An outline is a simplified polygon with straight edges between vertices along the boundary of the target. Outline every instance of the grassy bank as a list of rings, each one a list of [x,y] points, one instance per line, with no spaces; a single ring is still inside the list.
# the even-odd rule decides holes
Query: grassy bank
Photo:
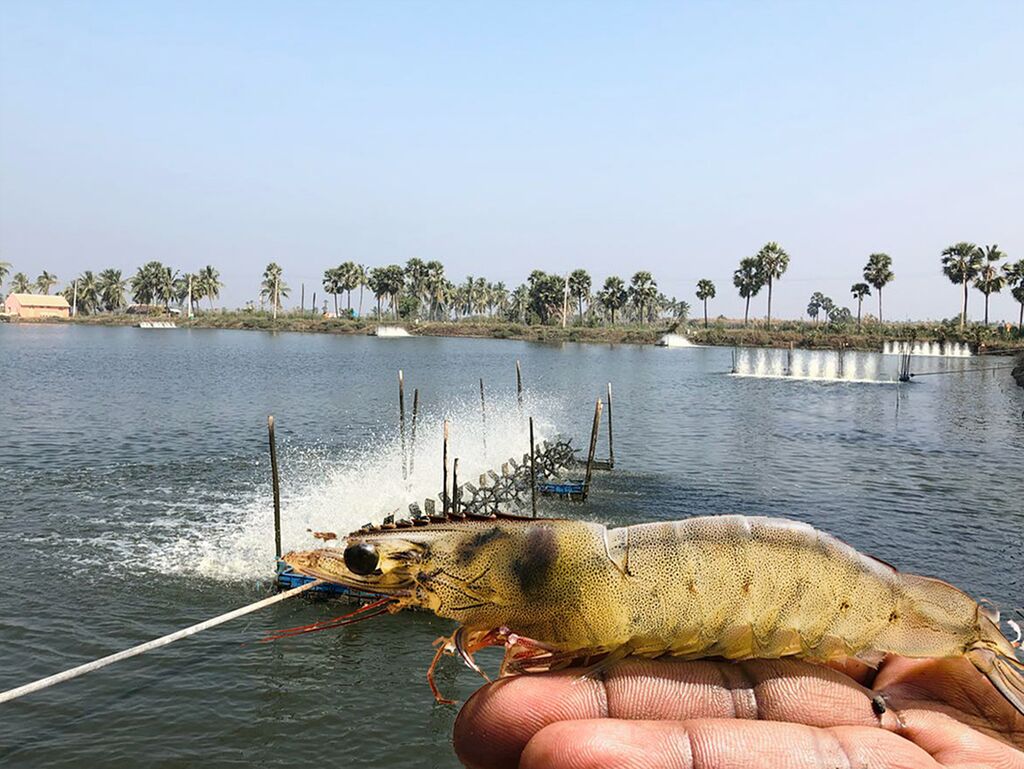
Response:
[[[621,325],[612,327],[583,325],[558,326],[528,325],[492,319],[466,319],[452,322],[416,321],[382,321],[386,325],[399,325],[415,335],[509,339],[554,343],[562,342],[654,344],[666,333],[684,334],[694,344],[721,346],[784,347],[791,346],[808,349],[846,349],[878,351],[886,340],[896,339],[963,343],[978,351],[1001,354],[1024,351],[1024,339],[1017,330],[991,326],[973,325],[961,331],[951,323],[892,323],[865,325],[859,332],[855,326],[838,328],[824,324],[796,321],[777,321],[770,331],[761,321],[747,326],[724,320],[715,321],[706,330],[701,325],[666,322],[648,326]],[[257,330],[345,334],[368,334],[379,324],[377,320],[322,317],[296,313],[281,314],[276,320],[268,312],[214,311],[201,313],[192,319],[174,318],[179,327]],[[74,319],[75,324],[134,325],[147,318],[135,315],[99,314]]]

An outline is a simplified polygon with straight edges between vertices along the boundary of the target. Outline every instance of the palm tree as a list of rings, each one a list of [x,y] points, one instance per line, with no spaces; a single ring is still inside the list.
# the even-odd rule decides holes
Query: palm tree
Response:
[[[1024,333],[1024,258],[1012,264],[1005,264],[1002,269],[1008,285],[1012,286],[1011,293],[1015,300],[1021,304],[1018,328],[1019,332]]]
[[[392,307],[394,319],[397,320],[399,316],[399,299],[405,287],[405,272],[401,265],[393,264],[384,268],[385,282],[385,289],[390,299]]]
[[[601,304],[611,315],[611,324],[615,326],[615,313],[624,307],[628,299],[628,293],[624,281],[620,278],[616,276],[609,276],[605,281],[602,289],[598,295],[598,300]]]
[[[325,292],[329,294],[333,295],[334,300],[335,318],[339,317],[338,296],[344,289],[343,278],[344,274],[341,266],[333,268],[329,268],[324,271],[322,285]]]
[[[122,278],[122,271],[108,268],[101,272],[98,279],[98,291],[100,299],[105,310],[113,312],[123,307],[125,303],[125,293],[128,281]]]
[[[863,270],[863,278],[878,291],[879,312],[878,317],[879,323],[882,323],[882,288],[894,279],[894,274],[891,269],[892,263],[891,257],[884,253],[875,253],[870,255],[868,261]]]
[[[870,287],[867,283],[859,282],[852,285],[850,289],[853,296],[857,301],[857,326],[859,331],[861,327],[861,314],[863,298],[870,295]]]
[[[529,287],[525,284],[521,284],[511,292],[509,302],[509,313],[518,323],[525,323],[526,311],[529,304]]]
[[[171,292],[165,292],[165,285],[171,271],[158,261],[151,261],[137,269],[136,273],[131,280],[131,285],[134,302],[138,304],[149,305],[162,300],[165,293],[173,294],[173,279],[171,283]]]
[[[745,299],[744,327],[748,324],[750,298],[756,296],[764,285],[764,277],[761,272],[759,260],[755,257],[741,259],[739,268],[733,274],[733,284],[738,290],[741,297]]]
[[[427,264],[418,258],[412,258],[407,261],[404,270],[404,277],[406,286],[410,295],[414,297],[422,304],[429,304],[429,299],[427,288]]]
[[[39,292],[43,294],[48,294],[49,290],[58,280],[57,276],[52,274],[45,270],[37,277],[35,284]]]
[[[632,277],[629,290],[629,296],[636,309],[641,324],[643,324],[650,313],[658,294],[657,285],[649,271],[638,271]]]
[[[32,284],[28,277],[22,272],[18,272],[12,277],[11,286],[11,293],[30,293],[32,289]]]
[[[997,271],[995,264],[1007,256],[999,249],[998,245],[993,244],[982,248],[983,258],[983,265],[974,281],[974,285],[985,295],[984,323],[987,327],[989,320],[989,303],[990,293],[999,293],[1006,284],[1006,278]]]
[[[377,304],[377,318],[381,319],[381,301],[387,290],[386,283],[386,276],[383,267],[371,268],[366,277],[366,284],[376,298]]]
[[[966,242],[960,242],[944,249],[942,253],[943,272],[952,283],[962,285],[962,305],[960,317],[960,329],[966,325],[969,282],[978,275],[983,265],[984,253],[979,247],[972,243]]]
[[[700,279],[697,284],[696,297],[703,302],[704,308],[704,327],[708,329],[708,324],[707,303],[708,299],[715,298],[716,294],[716,290],[713,282],[709,279]]]
[[[580,323],[582,324],[583,320],[583,303],[584,299],[589,300],[591,288],[591,278],[588,272],[583,269],[576,269],[570,275],[568,279],[569,288],[571,296],[577,299]]]
[[[273,316],[276,321],[278,312],[282,305],[281,299],[289,296],[290,289],[283,280],[283,270],[277,263],[271,262],[265,269],[261,286],[261,298],[267,298],[272,304]]]
[[[490,285],[489,291],[492,307],[492,314],[502,315],[508,310],[509,293],[504,283],[500,282]]]
[[[434,319],[440,319],[441,308],[446,304],[446,282],[443,263],[433,260],[426,263],[424,278],[424,290],[429,306],[429,318]]]
[[[362,317],[363,290],[368,284],[368,274],[367,269],[364,265],[355,264],[352,274],[353,287],[359,287],[359,296],[358,315]],[[349,301],[349,305],[351,302],[351,290],[348,291]]]
[[[219,272],[211,265],[207,265],[198,272],[198,290],[200,297],[204,296],[209,299],[210,309],[213,310],[213,300],[219,297],[219,292],[223,285],[219,278]]]
[[[771,329],[771,310],[773,287],[773,282],[781,278],[787,269],[789,262],[789,254],[775,242],[769,242],[759,251],[756,257],[760,272],[767,284],[768,290],[767,315],[767,329]]]
[[[821,309],[825,306],[826,298],[821,292],[814,292],[811,297],[807,309],[807,313],[809,317],[813,319],[816,324]]]
[[[9,273],[12,265],[8,262],[0,261],[0,286],[1,286]]]
[[[92,271],[85,271],[77,280],[77,310],[90,314],[96,311],[100,307],[99,285],[96,277]]]

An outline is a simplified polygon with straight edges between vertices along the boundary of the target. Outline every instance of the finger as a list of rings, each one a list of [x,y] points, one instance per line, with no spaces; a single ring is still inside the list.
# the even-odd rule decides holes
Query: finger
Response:
[[[703,661],[683,662],[679,661],[626,660],[605,670],[603,677],[580,678],[578,670],[508,678],[482,688],[465,705],[456,721],[454,737],[456,751],[466,764],[477,766],[515,766],[524,747],[538,731],[555,722],[609,717],[622,719],[679,720],[702,718],[736,718],[787,721],[815,726],[859,725],[895,727],[893,713],[875,714],[870,693],[842,674],[828,668],[792,660],[764,660],[736,663]]]
[[[830,769],[839,766],[894,769],[939,769],[940,765],[925,751],[892,733],[874,727],[841,727],[823,728],[787,723],[726,720],[699,720],[683,722],[604,720],[553,723],[535,735],[522,754],[520,769]]]

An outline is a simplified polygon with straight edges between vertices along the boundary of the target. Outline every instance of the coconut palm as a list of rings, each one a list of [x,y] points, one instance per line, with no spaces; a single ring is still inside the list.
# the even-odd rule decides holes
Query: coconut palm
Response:
[[[213,310],[213,300],[219,297],[219,292],[223,285],[219,277],[219,272],[211,265],[207,265],[198,272],[198,289],[195,285],[193,289],[198,291],[200,297],[205,297],[209,299],[210,309]]]
[[[504,283],[500,282],[493,284],[489,287],[489,293],[491,305],[492,315],[503,315],[507,311],[509,300],[509,292]]]
[[[637,312],[640,323],[643,324],[652,311],[658,295],[657,285],[650,272],[646,271],[638,271],[632,276],[629,291],[629,297]]]
[[[12,293],[30,293],[32,289],[32,284],[27,275],[22,272],[17,272],[12,278],[10,289]]]
[[[707,300],[716,297],[716,290],[713,282],[709,279],[700,279],[697,284],[696,297],[703,302],[704,308],[704,327],[708,328]]]
[[[583,269],[576,269],[570,275],[568,280],[570,295],[576,299],[578,303],[579,320],[582,325],[583,320],[583,300],[589,301],[591,288],[591,278],[588,272]]]
[[[892,263],[891,257],[884,253],[875,253],[870,255],[863,271],[864,279],[877,290],[879,310],[878,315],[879,324],[883,320],[882,310],[882,291],[885,285],[894,280],[894,274],[891,269]]]
[[[1021,304],[1018,328],[1019,332],[1024,333],[1024,258],[1012,264],[1005,264],[1002,268],[1008,285],[1011,286],[1011,295]]]
[[[761,272],[759,260],[755,257],[741,259],[739,268],[733,274],[733,284],[738,290],[740,296],[745,299],[744,327],[748,323],[750,300],[753,296],[756,296],[764,285],[764,277]]]
[[[620,278],[616,276],[609,276],[605,281],[602,289],[598,294],[598,300],[603,307],[610,313],[611,319],[611,324],[615,326],[615,315],[616,311],[620,310],[625,306],[628,299],[628,293],[624,281]]]
[[[151,261],[137,269],[136,273],[131,280],[131,287],[134,302],[138,304],[149,305],[163,300],[166,294],[168,303],[173,296],[173,278],[170,274],[170,270],[158,261]],[[169,291],[167,285],[169,276],[171,278]]]
[[[768,290],[767,313],[767,329],[771,329],[771,307],[774,281],[780,279],[787,269],[790,257],[787,252],[774,242],[770,242],[761,248],[756,257],[761,275],[766,282]]]
[[[125,304],[125,294],[128,281],[122,278],[122,271],[114,269],[105,269],[99,274],[97,287],[100,300],[104,309],[111,312],[121,309]]]
[[[991,294],[1000,292],[1006,284],[1006,277],[998,272],[995,263],[1005,258],[1005,254],[999,248],[997,244],[982,247],[983,265],[974,281],[974,286],[984,294],[985,298],[984,323],[988,326],[989,318],[989,299]]]
[[[93,313],[100,308],[99,284],[97,279],[92,271],[86,271],[75,281],[77,284],[77,310],[89,314]],[[74,292],[72,295],[74,301]]]
[[[12,265],[8,262],[0,261],[0,286],[1,286],[9,273]]]
[[[960,329],[964,328],[967,319],[968,287],[970,281],[977,277],[984,263],[984,252],[977,245],[967,242],[959,242],[944,249],[942,253],[942,271],[952,283],[962,285],[962,305],[960,317]]]
[[[40,294],[48,294],[50,289],[58,280],[57,276],[45,270],[36,278],[35,285]]]
[[[275,262],[270,262],[264,271],[260,294],[261,299],[265,298],[271,302],[275,321],[282,305],[281,299],[289,297],[290,289],[283,280],[283,269]]]
[[[863,298],[870,295],[870,287],[867,283],[859,282],[851,286],[851,293],[857,301],[857,323],[858,331],[861,327],[861,316]]]
[[[529,287],[525,284],[520,284],[517,288],[512,291],[509,297],[509,314],[511,318],[520,323],[525,323],[526,313],[529,303]]]

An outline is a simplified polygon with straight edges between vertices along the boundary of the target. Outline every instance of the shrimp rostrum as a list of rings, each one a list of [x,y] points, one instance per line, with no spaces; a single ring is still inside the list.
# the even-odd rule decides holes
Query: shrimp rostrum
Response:
[[[796,657],[819,663],[854,657],[874,666],[888,653],[917,658],[967,657],[1017,710],[1024,714],[1024,667],[1013,643],[1000,632],[998,614],[941,580],[902,573],[807,525],[789,520],[735,516],[715,516],[614,528],[581,521],[516,519],[452,520],[415,527],[361,530],[346,537],[344,548],[289,553],[284,560],[300,573],[378,595],[381,599],[343,619],[295,630],[319,629],[409,607],[423,608],[459,624],[452,636],[441,640],[427,679],[440,699],[431,674],[442,653],[455,654],[480,673],[472,655],[485,646],[504,645],[503,675],[549,670],[572,665],[599,665],[625,656],[742,659]]]

